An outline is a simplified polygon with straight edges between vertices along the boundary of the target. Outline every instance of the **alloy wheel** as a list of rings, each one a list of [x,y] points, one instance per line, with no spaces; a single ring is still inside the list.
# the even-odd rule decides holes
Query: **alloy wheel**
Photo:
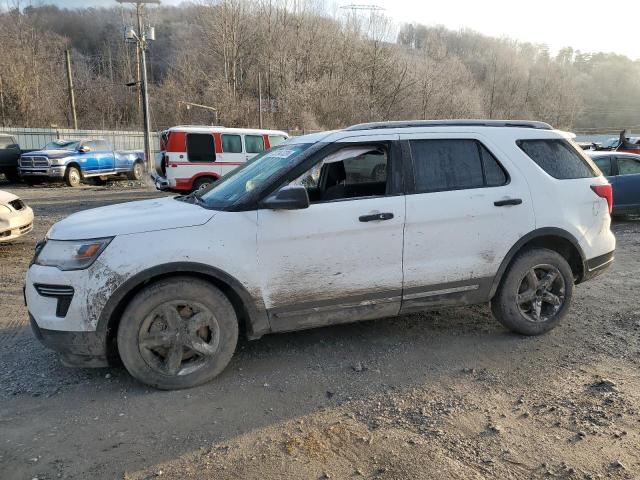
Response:
[[[553,318],[560,310],[564,304],[565,298],[565,280],[558,268],[549,264],[541,264],[533,267],[526,272],[520,283],[516,299],[519,310],[524,317],[533,322],[545,322]]]
[[[220,328],[214,315],[207,307],[200,303],[177,300],[163,303],[150,312],[145,318],[141,325],[138,337],[138,344],[141,355],[147,364],[157,372],[168,376],[187,375],[205,367],[214,357],[218,350],[220,339]]]

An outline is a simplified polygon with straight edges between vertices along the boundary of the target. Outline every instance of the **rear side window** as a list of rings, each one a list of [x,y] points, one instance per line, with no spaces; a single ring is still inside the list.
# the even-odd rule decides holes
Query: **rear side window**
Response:
[[[287,139],[283,136],[279,135],[269,135],[268,137],[270,146],[273,147],[278,145],[284,142]]]
[[[94,146],[94,150],[97,151],[107,151],[111,150],[111,149],[108,143],[104,140],[96,140],[93,142]]]
[[[187,154],[189,162],[215,162],[215,148],[213,135],[209,134],[187,134],[186,144],[187,142]]]
[[[259,135],[245,135],[245,145],[247,153],[260,153],[265,150],[263,137]]]
[[[622,157],[618,157],[618,165],[619,175],[625,175],[640,174],[640,162],[637,158]]]
[[[533,140],[520,140],[515,143],[539,166],[548,174],[557,179],[573,179],[594,177],[600,175],[591,160],[568,141],[564,139],[537,139]]]
[[[224,134],[221,135],[222,143],[222,151],[226,153],[242,153],[242,148],[241,139],[240,135],[234,135]]]
[[[439,191],[477,188],[504,185],[508,180],[507,174],[494,157],[484,146],[475,140],[467,139],[452,139],[450,140],[411,140],[410,144],[414,167],[416,192],[421,193]]]
[[[611,157],[593,157],[594,162],[603,174],[605,176],[612,176]]]

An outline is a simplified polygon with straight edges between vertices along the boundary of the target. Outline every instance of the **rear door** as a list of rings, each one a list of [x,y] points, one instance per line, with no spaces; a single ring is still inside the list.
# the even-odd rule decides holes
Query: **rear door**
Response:
[[[522,234],[533,230],[535,222],[528,185],[505,156],[488,139],[476,134],[453,134],[404,134],[400,137],[412,160],[413,182],[406,197],[406,218],[404,244],[404,275],[402,311],[410,311],[435,306],[486,301],[495,275],[503,259]]]
[[[625,156],[620,155],[616,157],[618,174],[616,178],[616,183],[614,189],[614,204],[616,209],[625,210],[632,210],[640,208],[640,156],[631,155]]]
[[[95,152],[96,156],[98,160],[99,170],[104,173],[113,172],[115,168],[115,160],[113,151],[110,145],[104,140],[94,140]]]

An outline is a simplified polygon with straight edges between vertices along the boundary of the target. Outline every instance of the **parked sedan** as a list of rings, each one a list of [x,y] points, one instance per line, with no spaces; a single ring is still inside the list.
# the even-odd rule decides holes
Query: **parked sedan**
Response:
[[[20,198],[15,195],[5,191],[0,191],[0,242],[9,241],[19,237],[31,231],[33,227],[33,221],[34,217],[32,209],[25,204]]]
[[[595,162],[611,184],[613,189],[613,209],[612,214],[619,214],[640,213],[640,155],[628,153],[612,151],[599,151],[597,152],[588,152],[591,157]]]

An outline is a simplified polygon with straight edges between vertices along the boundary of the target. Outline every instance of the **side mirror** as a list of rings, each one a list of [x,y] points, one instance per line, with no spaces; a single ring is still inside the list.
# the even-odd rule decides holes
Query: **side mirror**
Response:
[[[82,153],[86,153],[92,150],[87,146],[82,146],[78,148],[78,151]]]
[[[289,210],[304,209],[309,207],[310,203],[307,191],[304,187],[297,185],[293,186],[285,186],[265,199],[262,203],[263,207],[274,210]]]

